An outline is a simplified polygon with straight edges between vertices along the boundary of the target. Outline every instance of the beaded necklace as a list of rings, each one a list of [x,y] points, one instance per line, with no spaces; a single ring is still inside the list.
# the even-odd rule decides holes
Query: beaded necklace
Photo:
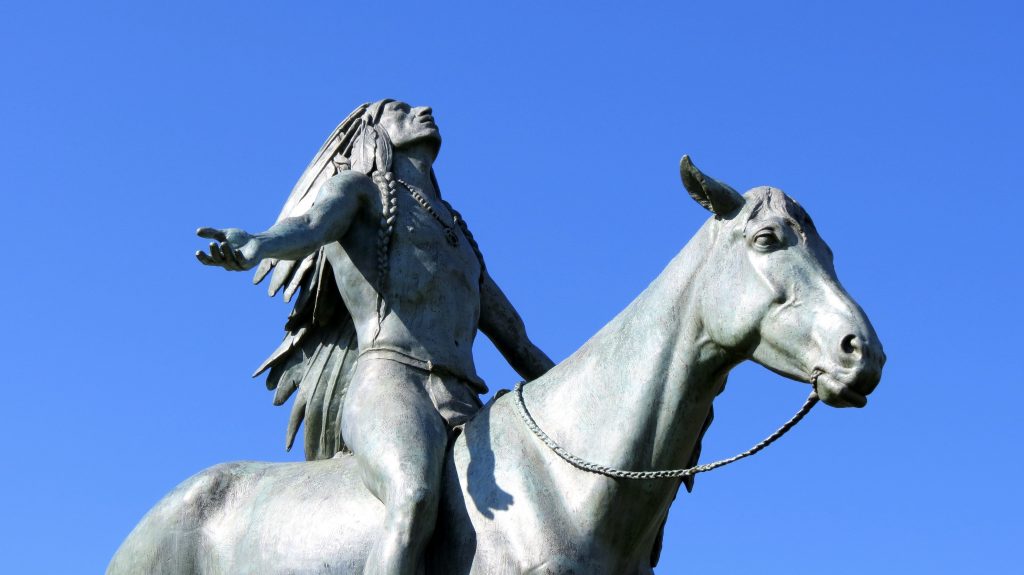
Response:
[[[450,246],[455,247],[459,246],[459,238],[454,228],[443,220],[426,197],[415,187],[401,179],[396,178],[396,181],[406,188],[414,200],[441,225],[444,231],[445,237]],[[452,220],[454,224],[458,224],[458,220],[452,215]]]

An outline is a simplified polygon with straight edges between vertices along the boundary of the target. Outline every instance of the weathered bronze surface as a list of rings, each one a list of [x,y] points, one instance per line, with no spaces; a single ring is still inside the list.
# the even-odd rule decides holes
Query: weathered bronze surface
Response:
[[[743,195],[700,172],[685,156],[679,166],[686,191],[713,215],[640,297],[557,367],[529,341],[518,315],[488,275],[465,222],[440,196],[431,166],[441,140],[429,110],[384,100],[355,110],[335,131],[299,181],[275,226],[260,234],[202,228],[199,235],[215,240],[198,258],[204,263],[241,271],[258,265],[257,282],[273,270],[270,290],[298,296],[285,341],[263,366],[281,404],[298,389],[289,434],[305,419],[306,463],[228,462],[187,479],[147,514],[114,556],[109,573],[414,573],[423,565],[428,573],[651,573],[660,543],[660,529],[680,483],[676,480],[628,481],[582,472],[557,457],[525,427],[510,396],[501,396],[478,412],[477,394],[486,388],[475,373],[471,350],[477,329],[488,335],[525,380],[524,399],[537,423],[563,447],[585,459],[628,471],[693,466],[712,415],[712,403],[733,367],[749,358],[791,379],[814,384],[823,402],[836,407],[862,406],[879,381],[885,356],[869,320],[839,284],[829,250],[802,207],[778,189],[760,186]],[[451,426],[463,426],[448,447]]]

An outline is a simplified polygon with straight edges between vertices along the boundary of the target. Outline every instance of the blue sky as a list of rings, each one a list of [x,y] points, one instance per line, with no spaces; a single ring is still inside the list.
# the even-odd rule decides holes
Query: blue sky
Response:
[[[441,8],[391,1],[384,7],[331,3],[30,3],[0,5],[0,167],[7,210],[3,353],[6,387],[0,429],[7,442],[0,484],[0,544],[6,571],[22,573],[92,573],[101,571],[121,540],[151,505],[186,476],[217,462],[242,459],[295,460],[282,450],[287,414],[249,373],[277,345],[289,307],[249,285],[249,276],[202,268],[193,259],[198,225],[262,229],[272,222],[296,178],[334,125],[360,102],[389,96],[432,106],[446,142],[436,165],[441,187],[473,227],[493,274],[525,318],[532,338],[555,359],[565,358],[641,291],[696,231],[707,214],[687,197],[678,182],[677,159],[687,152],[704,171],[741,189],[771,183],[802,202],[835,252],[839,278],[871,317],[890,358],[881,384],[864,411],[817,408],[795,431],[760,456],[702,477],[672,508],[660,573],[1005,573],[1020,568],[1022,399],[1019,215],[1024,207],[1017,185],[1022,163],[1022,9],[1012,2],[696,3],[450,3]],[[731,455],[760,439],[799,407],[807,388],[748,364],[735,370],[704,445],[705,460]],[[478,368],[494,389],[513,386],[517,378],[483,338],[477,346]]]

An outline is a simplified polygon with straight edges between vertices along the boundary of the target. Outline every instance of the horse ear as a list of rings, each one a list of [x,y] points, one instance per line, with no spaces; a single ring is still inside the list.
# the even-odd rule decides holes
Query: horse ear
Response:
[[[731,187],[704,174],[692,163],[688,155],[684,155],[680,162],[680,174],[684,186],[693,199],[706,209],[718,216],[725,216],[742,207],[744,200],[742,196]]]

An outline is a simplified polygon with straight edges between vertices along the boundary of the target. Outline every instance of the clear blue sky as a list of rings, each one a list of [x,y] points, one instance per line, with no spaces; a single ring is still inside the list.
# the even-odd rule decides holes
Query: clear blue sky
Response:
[[[360,102],[389,96],[433,107],[445,141],[436,169],[446,195],[471,223],[495,276],[524,316],[532,336],[553,358],[564,358],[639,293],[699,227],[706,214],[684,194],[678,180],[677,159],[688,152],[705,171],[741,189],[771,183],[803,203],[835,252],[839,277],[872,319],[890,357],[882,383],[864,410],[817,409],[790,435],[760,456],[698,479],[696,489],[673,507],[660,573],[1006,573],[1020,569],[1023,401],[1020,219],[1021,215],[1023,10],[1013,2],[603,3],[510,3],[503,10],[468,2],[431,7],[392,2],[378,9],[347,3],[90,3],[25,2],[0,5],[0,167],[6,212],[2,353],[5,389],[0,430],[6,441],[0,485],[0,552],[6,573],[100,573],[121,540],[150,506],[186,476],[217,462],[241,459],[294,460],[282,450],[287,414],[248,373],[277,345],[289,307],[249,285],[249,276],[202,268],[191,256],[203,243],[192,234],[201,225],[262,229],[272,222],[293,183],[333,126]],[[798,408],[807,389],[750,364],[735,371],[704,445],[705,460],[733,454],[758,440]],[[486,341],[478,343],[479,370],[495,390],[517,381]]]

